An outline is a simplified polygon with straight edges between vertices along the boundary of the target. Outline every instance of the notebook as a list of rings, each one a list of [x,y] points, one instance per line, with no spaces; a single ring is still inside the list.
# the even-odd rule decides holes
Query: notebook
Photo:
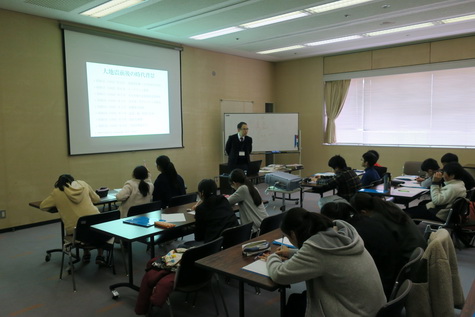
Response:
[[[268,274],[267,266],[265,261],[259,259],[241,268],[244,270],[264,276],[269,277],[269,272]]]
[[[124,220],[123,223],[124,223],[141,226],[144,227],[150,227],[154,225],[154,222],[158,220],[159,219],[154,218],[150,218],[145,216],[140,216],[142,217],[137,217],[129,219]]]
[[[366,189],[360,189],[359,192],[366,193],[383,194],[389,193],[389,190],[381,190],[365,188]]]

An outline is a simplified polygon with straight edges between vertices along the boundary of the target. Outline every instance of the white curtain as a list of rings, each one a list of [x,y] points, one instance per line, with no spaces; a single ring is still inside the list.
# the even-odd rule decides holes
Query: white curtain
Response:
[[[324,136],[324,143],[336,143],[335,122],[336,118],[338,117],[343,107],[348,91],[351,80],[349,79],[345,80],[333,81],[325,82],[324,93],[324,101],[327,119],[326,128]]]

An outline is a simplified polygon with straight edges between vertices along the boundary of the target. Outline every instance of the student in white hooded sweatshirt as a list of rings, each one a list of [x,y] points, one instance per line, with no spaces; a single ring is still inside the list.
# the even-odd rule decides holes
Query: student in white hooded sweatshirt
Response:
[[[354,227],[346,222],[339,220],[333,221],[318,213],[309,212],[302,208],[293,208],[286,213],[282,221],[281,230],[298,249],[282,248],[267,258],[267,266],[271,279],[278,284],[286,285],[305,281],[307,289],[305,317],[323,316],[367,317],[375,316],[380,308],[386,303],[386,299],[376,266],[371,256],[365,248],[363,242]],[[288,303],[286,311],[287,316],[296,316],[297,311]],[[284,262],[280,256],[290,258]]]

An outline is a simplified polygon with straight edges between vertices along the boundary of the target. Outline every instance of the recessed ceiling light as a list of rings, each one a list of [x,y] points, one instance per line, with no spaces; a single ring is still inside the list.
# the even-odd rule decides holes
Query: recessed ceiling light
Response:
[[[428,27],[434,26],[436,24],[433,22],[427,22],[425,23],[424,23],[413,25],[396,28],[383,30],[379,31],[371,32],[364,34],[366,36],[370,36],[369,37],[399,32],[418,29]]]
[[[245,30],[243,28],[235,27],[231,27],[227,28],[202,34],[193,36],[190,38],[197,40],[201,40],[219,36],[223,35],[237,32]]]
[[[303,48],[306,46],[300,45],[293,45],[295,46],[291,46],[275,49],[269,50],[257,52],[257,54],[268,54],[285,51],[297,49]]]
[[[82,15],[98,18],[100,18],[136,5],[140,3],[148,1],[149,0],[112,0],[104,3],[100,5],[80,13]]]

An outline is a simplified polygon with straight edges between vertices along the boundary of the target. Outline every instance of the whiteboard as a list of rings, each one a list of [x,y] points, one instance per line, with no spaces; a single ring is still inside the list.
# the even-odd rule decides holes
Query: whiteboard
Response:
[[[278,152],[299,151],[299,136],[298,113],[224,113],[224,145],[229,136],[237,133],[237,126],[239,122],[246,122],[249,128],[248,134],[253,140],[253,152]]]

